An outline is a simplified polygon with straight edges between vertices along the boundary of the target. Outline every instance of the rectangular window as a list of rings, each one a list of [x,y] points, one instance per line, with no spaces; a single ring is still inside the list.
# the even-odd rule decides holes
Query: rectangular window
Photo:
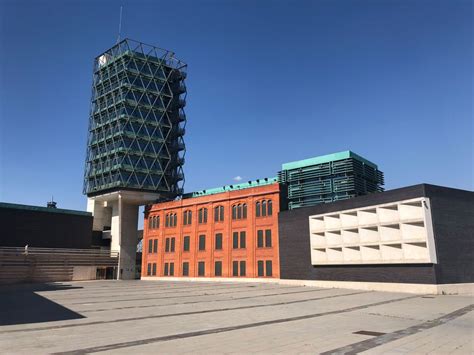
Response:
[[[157,253],[158,251],[158,239],[154,239],[153,248],[153,253]]]
[[[169,272],[170,270],[170,276],[174,276],[174,263],[170,263]]]
[[[151,238],[148,242],[148,253],[152,253],[153,251],[153,241]]]
[[[152,271],[152,275],[155,276],[156,276],[157,266],[157,264],[155,263],[153,263]]]
[[[245,231],[241,231],[240,234],[240,248],[246,248],[246,233]]]
[[[265,230],[265,247],[267,247],[267,248],[272,246],[272,241],[271,230]]]
[[[182,275],[185,276],[189,276],[189,262],[183,262],[183,263],[182,267],[183,265]]]
[[[203,223],[207,223],[207,213],[208,211],[206,207],[204,210]]]
[[[259,277],[263,277],[264,275],[264,261],[258,261],[258,275]]]
[[[238,232],[233,232],[233,249],[238,249],[238,243],[239,245],[238,236],[239,238]]]
[[[147,276],[150,276],[151,274],[151,266],[152,268],[151,263],[148,263],[147,266]]]
[[[188,236],[184,236],[183,245],[183,251],[185,251],[185,252],[190,250],[190,237]]]
[[[205,276],[205,262],[198,262],[198,276]]]
[[[199,209],[198,212],[198,222],[200,225],[203,221],[203,209]]]
[[[168,276],[169,274],[169,265],[170,264],[166,263],[164,265],[164,276]]]
[[[199,251],[204,251],[205,249],[205,235],[199,235]]]
[[[222,250],[222,233],[217,233],[215,236],[215,249],[218,250]]]
[[[165,252],[169,252],[170,250],[170,238],[166,238],[165,243]]]
[[[244,261],[240,261],[240,276],[246,276],[246,262]]]
[[[266,272],[266,276],[272,276],[272,261],[268,260],[265,263]]]
[[[191,225],[192,223],[192,213],[189,209],[188,211],[185,211],[183,217],[183,224],[186,225]]]
[[[174,237],[172,238],[171,239],[171,246],[170,250],[171,252],[175,252],[175,237]]]
[[[238,276],[238,261],[233,261],[233,268],[232,275],[234,276]]]
[[[219,206],[218,206],[214,208],[214,222],[218,222],[219,220]]]
[[[259,248],[263,248],[264,246],[264,239],[263,230],[258,230],[257,233],[257,247]]]
[[[215,276],[222,276],[222,262],[220,261],[216,261],[215,264]]]

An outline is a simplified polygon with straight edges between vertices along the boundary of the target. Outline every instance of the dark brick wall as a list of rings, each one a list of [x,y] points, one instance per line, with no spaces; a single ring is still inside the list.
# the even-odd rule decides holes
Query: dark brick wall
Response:
[[[460,190],[422,184],[359,197],[353,199],[288,211],[279,212],[280,278],[287,279],[384,282],[419,283],[429,284],[444,283],[473,282],[474,270],[472,263],[473,258],[474,226],[474,193]],[[351,266],[344,265],[338,266],[311,266],[308,216],[316,214],[320,214],[413,198],[427,196],[431,201],[436,246],[438,258],[438,264],[357,265]]]
[[[23,247],[27,244],[31,247],[60,248],[91,248],[92,224],[93,220],[92,216],[70,214],[66,213],[56,213],[10,208],[0,208],[0,224],[1,228],[0,239],[0,246],[15,247]]]
[[[474,282],[474,193],[460,190],[441,188],[437,186],[427,185],[425,191],[431,202],[433,224],[438,262],[435,266],[437,282],[443,284],[469,282]]]

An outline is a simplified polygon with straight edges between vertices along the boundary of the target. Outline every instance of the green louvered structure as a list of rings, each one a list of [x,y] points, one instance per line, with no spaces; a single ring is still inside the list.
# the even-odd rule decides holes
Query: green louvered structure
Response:
[[[183,168],[185,149],[183,137],[185,132],[186,118],[184,110],[186,93],[185,79],[187,65],[175,57],[173,52],[128,39],[124,39],[94,60],[92,100],[89,123],[89,132],[84,183],[84,194],[91,196],[121,190],[141,191],[158,193],[164,198],[169,199],[181,195],[184,182]]]
[[[375,164],[350,151],[344,151],[337,153],[331,154],[283,164],[282,169],[278,174],[279,182],[287,185],[288,210],[341,200],[371,193],[383,191],[384,175]]]

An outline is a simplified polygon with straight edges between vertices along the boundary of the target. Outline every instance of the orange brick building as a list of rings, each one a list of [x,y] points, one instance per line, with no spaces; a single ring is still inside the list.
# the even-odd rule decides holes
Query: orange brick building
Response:
[[[264,179],[261,183],[249,182],[247,189],[244,184],[229,187],[222,192],[212,193],[200,192],[201,196],[193,196],[179,200],[159,203],[149,206],[145,214],[142,267],[142,277],[161,277],[165,276],[184,277],[245,277],[249,278],[266,277],[279,278],[278,219],[278,213],[280,209],[280,186],[275,179]]]

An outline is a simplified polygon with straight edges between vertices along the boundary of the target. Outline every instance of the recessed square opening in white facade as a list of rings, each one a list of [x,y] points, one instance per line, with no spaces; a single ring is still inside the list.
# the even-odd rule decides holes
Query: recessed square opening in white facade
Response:
[[[324,231],[319,233],[312,233],[311,236],[311,245],[313,248],[324,247],[327,245],[327,242]]]
[[[375,208],[371,208],[369,209],[358,210],[357,212],[358,216],[360,225],[367,225],[376,224],[378,223],[378,219],[377,212]]]
[[[377,226],[374,226],[370,227],[363,227],[359,228],[359,230],[360,242],[363,243],[378,242],[380,239],[379,231]]]
[[[333,248],[328,248],[327,251],[328,258],[328,262],[332,263],[337,262],[343,262],[344,259],[343,256],[342,248],[340,246],[339,248],[335,247]]]
[[[377,208],[377,212],[380,223],[390,223],[399,221],[399,215],[397,203],[392,205],[390,205],[382,206]]]
[[[398,223],[396,224],[381,225],[379,228],[380,237],[381,241],[396,241],[401,239],[401,236],[400,227]]]
[[[359,246],[355,246],[353,247],[344,247],[343,250],[344,260],[346,263],[349,262],[360,262],[361,260],[361,253],[360,248]]]
[[[400,220],[405,220],[422,219],[424,218],[423,201],[413,201],[411,202],[401,203],[399,206],[399,212]]]
[[[328,257],[325,249],[324,248],[320,249],[316,248],[314,248],[311,250],[311,254],[312,260],[313,260],[317,263],[321,263],[326,264],[328,260]]]
[[[427,244],[423,242],[419,242],[421,243],[407,243],[403,244],[404,259],[409,260],[425,260],[429,261],[429,252],[427,246]]]
[[[381,245],[381,252],[382,258],[383,260],[398,261],[403,261],[404,257],[404,256],[402,248],[402,244],[388,244],[386,245]]]
[[[353,229],[346,229],[342,230],[342,235],[343,243],[346,244],[356,244],[360,243],[359,235],[358,230],[357,228]]]
[[[313,217],[315,218],[310,218],[310,231],[313,232],[324,231],[325,227],[324,218],[322,217]]]
[[[339,214],[331,214],[333,215],[328,215],[324,216],[325,226],[326,229],[331,229],[340,228],[341,226],[340,217],[339,219]]]
[[[361,249],[361,256],[363,260],[371,262],[375,261],[379,261],[383,258],[381,258],[380,246],[379,245],[375,245],[373,246],[361,246],[360,251]]]
[[[328,245],[341,245],[343,241],[342,239],[342,235],[340,230],[335,230],[333,231],[329,231],[325,233],[325,235],[327,242]]]
[[[401,232],[403,240],[413,240],[420,239],[424,241],[426,240],[427,235],[427,231],[426,229],[423,221],[419,221],[421,222],[405,223],[401,223]]]
[[[359,223],[358,221],[359,219],[357,215],[357,211],[354,211],[350,212],[345,212],[340,214],[341,224],[342,227],[344,228],[357,226]]]

